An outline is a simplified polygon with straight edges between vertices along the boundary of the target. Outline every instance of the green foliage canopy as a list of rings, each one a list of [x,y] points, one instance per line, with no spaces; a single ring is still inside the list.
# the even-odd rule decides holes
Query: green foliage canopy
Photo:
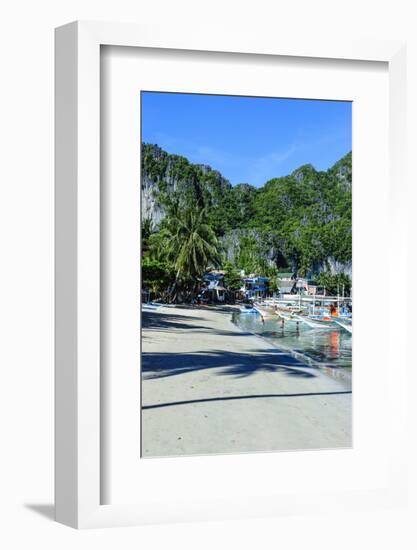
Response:
[[[152,222],[145,220],[141,238],[146,241],[145,254],[157,260],[170,272],[174,271],[177,284],[190,285],[192,280],[200,277],[208,267],[224,265],[226,255],[232,264],[227,270],[231,278],[233,270],[240,269],[276,280],[277,270],[286,269],[301,276],[314,276],[323,271],[329,260],[349,265],[352,257],[351,223],[352,219],[351,193],[352,161],[350,152],[327,171],[316,171],[312,165],[302,166],[289,176],[272,179],[259,189],[247,184],[232,186],[220,173],[205,166],[193,165],[183,157],[168,154],[156,146],[143,144],[142,167],[143,175],[152,180],[156,200],[166,215],[158,228],[152,227]],[[234,238],[234,254],[227,253],[221,261],[222,245],[232,234]],[[334,289],[334,284],[330,283],[325,287]],[[349,278],[345,276],[345,289]]]

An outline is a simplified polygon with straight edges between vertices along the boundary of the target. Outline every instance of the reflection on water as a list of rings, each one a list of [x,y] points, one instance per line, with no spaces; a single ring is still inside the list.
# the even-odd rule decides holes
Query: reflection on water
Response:
[[[330,329],[312,329],[302,325],[297,330],[296,323],[287,322],[283,328],[280,319],[270,318],[265,318],[263,323],[261,316],[256,314],[236,313],[233,317],[233,322],[243,330],[255,333],[269,340],[279,347],[302,355],[320,363],[324,366],[351,368],[352,362],[352,337],[346,330]]]

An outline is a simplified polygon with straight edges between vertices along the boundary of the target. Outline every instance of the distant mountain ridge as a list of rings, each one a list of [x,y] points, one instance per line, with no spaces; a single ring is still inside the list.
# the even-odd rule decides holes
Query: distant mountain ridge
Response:
[[[249,268],[255,257],[262,257],[267,264],[279,267],[289,266],[294,272],[309,275],[325,270],[351,275],[351,210],[352,154],[348,153],[326,171],[318,171],[310,164],[299,167],[287,176],[270,179],[259,189],[245,182],[234,186],[221,174],[207,165],[193,164],[184,157],[168,153],[156,145],[142,144],[142,220],[146,220],[155,228],[159,228],[163,223],[168,204],[174,202],[181,205],[193,200],[207,208],[209,220],[222,244],[227,258],[238,266]]]

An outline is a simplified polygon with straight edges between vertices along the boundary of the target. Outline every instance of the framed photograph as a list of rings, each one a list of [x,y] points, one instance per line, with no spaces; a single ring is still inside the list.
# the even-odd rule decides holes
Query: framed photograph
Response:
[[[324,43],[226,32],[214,37],[208,30],[178,36],[173,30],[116,24],[76,22],[56,30],[56,518],[73,528],[262,516],[322,510],[401,505],[406,496],[404,391],[406,386],[405,315],[396,315],[398,282],[405,273],[407,250],[397,245],[404,233],[405,75],[405,44],[385,41]]]
[[[141,92],[142,168],[141,180],[142,322],[141,347],[142,457],[147,457],[352,447],[352,174],[352,102],[339,101],[145,91]],[[165,151],[161,145],[176,149],[175,154]]]

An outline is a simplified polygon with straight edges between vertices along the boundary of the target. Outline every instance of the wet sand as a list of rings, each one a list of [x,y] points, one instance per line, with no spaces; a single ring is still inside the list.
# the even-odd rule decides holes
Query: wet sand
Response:
[[[142,453],[143,457],[162,456],[351,447],[351,390],[347,380],[332,378],[320,369],[305,363],[251,333],[243,332],[231,322],[233,307],[166,307],[142,313]]]

